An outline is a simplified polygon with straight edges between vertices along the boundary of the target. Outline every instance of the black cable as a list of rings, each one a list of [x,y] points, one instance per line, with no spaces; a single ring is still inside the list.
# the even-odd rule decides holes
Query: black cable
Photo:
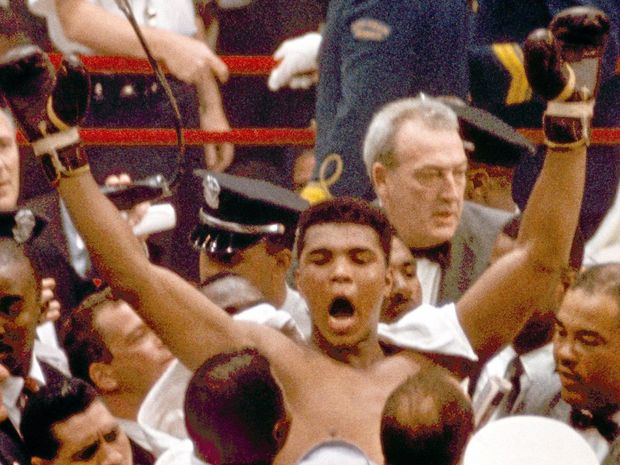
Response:
[[[161,67],[153,56],[136,20],[128,0],[114,0],[118,7],[127,18],[135,32],[142,47],[146,55],[148,61],[171,104],[175,118],[175,127],[177,138],[177,143],[178,151],[176,167],[175,171],[168,181],[169,189],[173,188],[177,183],[183,170],[183,160],[185,155],[186,149],[185,139],[182,131],[183,125],[182,118],[177,101],[171,89],[168,81]]]

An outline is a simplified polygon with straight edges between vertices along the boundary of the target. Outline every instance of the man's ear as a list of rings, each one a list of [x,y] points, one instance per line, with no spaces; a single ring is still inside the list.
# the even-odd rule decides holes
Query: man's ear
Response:
[[[467,196],[471,201],[483,202],[486,200],[490,187],[490,178],[488,174],[485,170],[479,169],[481,170],[475,170],[468,174]]]
[[[383,164],[378,162],[374,162],[371,168],[371,179],[375,192],[380,200],[385,197],[386,193],[386,179],[387,169]]]
[[[293,277],[295,285],[295,287],[303,298],[303,291],[301,287],[300,286],[300,278],[301,280],[300,271],[300,266],[298,265],[293,271]]]
[[[281,269],[286,270],[290,268],[292,260],[292,255],[291,250],[287,248],[280,249],[275,255],[276,263]]]
[[[279,419],[274,425],[272,434],[277,443],[278,451],[282,448],[288,436],[290,429],[291,420],[287,417]]]
[[[89,376],[92,382],[95,386],[97,390],[103,393],[112,392],[118,390],[118,382],[115,377],[112,367],[108,364],[103,362],[94,362],[89,367]]]

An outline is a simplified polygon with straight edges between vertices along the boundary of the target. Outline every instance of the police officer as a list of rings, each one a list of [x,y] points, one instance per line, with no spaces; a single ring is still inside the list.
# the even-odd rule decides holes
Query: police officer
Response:
[[[292,253],[298,217],[308,204],[291,191],[264,181],[220,173],[202,172],[204,203],[199,214],[199,221],[192,234],[193,245],[200,251],[200,273],[201,281],[222,272],[233,272],[245,278],[262,293],[266,301],[278,309],[289,312],[304,336],[309,339],[311,331],[311,323],[306,303],[297,292],[286,284],[287,274],[292,262]]]
[[[466,0],[453,1],[415,2],[400,0],[386,2],[375,0],[354,1],[348,0],[333,0],[329,5],[319,60],[319,80],[317,98],[317,131],[315,180],[319,177],[320,166],[330,154],[337,154],[342,163],[342,175],[330,189],[334,196],[348,195],[370,199],[375,198],[362,160],[361,144],[372,115],[387,102],[424,92],[433,95],[455,95],[464,99],[468,91],[468,79],[466,49],[469,35],[470,10]]]

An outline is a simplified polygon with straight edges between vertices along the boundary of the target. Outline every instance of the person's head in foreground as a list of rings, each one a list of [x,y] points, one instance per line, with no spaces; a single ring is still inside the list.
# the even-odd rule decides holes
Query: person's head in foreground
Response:
[[[187,431],[194,444],[197,456],[212,465],[266,465],[270,464],[286,440],[290,425],[290,421],[280,386],[273,376],[268,360],[254,349],[247,348],[240,351],[219,354],[207,360],[194,374],[187,389],[184,406]]]
[[[469,399],[456,379],[446,370],[438,366],[431,366],[410,377],[394,390],[386,402],[383,412],[381,426],[381,443],[387,465],[458,465],[465,446],[474,428],[473,410]]]
[[[465,450],[462,465],[598,465],[599,463],[592,449],[582,437],[568,425],[553,419],[543,417],[522,415],[503,418],[489,423],[473,435]]]

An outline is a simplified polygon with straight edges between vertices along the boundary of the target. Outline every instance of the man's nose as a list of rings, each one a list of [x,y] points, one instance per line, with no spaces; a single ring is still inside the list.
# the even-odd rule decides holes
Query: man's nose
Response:
[[[332,268],[331,279],[335,281],[346,281],[350,279],[351,275],[351,266],[348,260],[344,257],[336,257],[333,264]]]
[[[559,338],[557,336],[554,342],[556,361],[558,365],[567,366],[571,366],[575,364],[576,360],[576,355],[574,345],[571,341],[566,338]]]
[[[400,273],[395,271],[394,275],[393,288],[393,294],[398,294],[402,296],[406,299],[411,298],[412,292],[411,287],[408,282],[407,278]]]
[[[101,446],[99,453],[101,458],[98,465],[125,465],[123,454],[119,450],[116,444],[106,443],[104,442]]]

